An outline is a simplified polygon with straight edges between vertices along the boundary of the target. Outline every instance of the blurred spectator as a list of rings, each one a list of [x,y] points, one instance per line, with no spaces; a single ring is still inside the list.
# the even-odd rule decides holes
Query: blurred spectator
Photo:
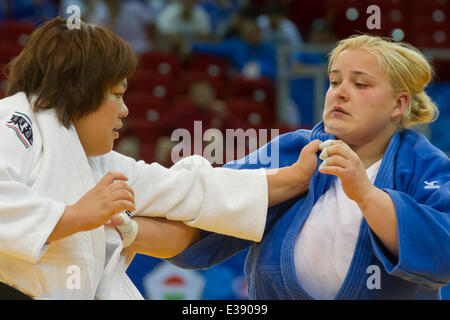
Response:
[[[193,52],[201,52],[220,56],[229,59],[232,63],[234,67],[238,69],[241,74],[250,78],[268,77],[273,78],[276,76],[277,63],[275,47],[271,44],[263,42],[261,38],[261,31],[255,19],[247,16],[243,16],[239,18],[238,29],[238,36],[229,38],[217,43],[195,43],[191,48]]]
[[[158,17],[161,13],[167,6],[172,0],[144,0],[148,9],[152,12],[153,17]]]
[[[176,1],[168,5],[161,13],[157,19],[156,24],[158,33],[160,34],[165,43],[169,45],[169,49],[175,52],[179,52],[184,45],[193,41],[203,41],[208,40],[211,33],[211,23],[208,14],[204,9],[197,5],[198,0],[176,0]]]
[[[155,160],[164,165],[170,165],[170,152],[176,143],[171,141],[170,137],[173,131],[179,128],[185,129],[189,131],[193,139],[194,137],[194,121],[201,121],[202,129],[202,134],[207,130],[212,128],[220,130],[224,136],[226,129],[236,129],[244,127],[241,121],[228,112],[225,102],[217,99],[215,91],[209,82],[200,80],[194,82],[190,85],[189,96],[178,101],[172,110],[163,116],[159,123],[161,131],[165,133],[158,141],[155,153]],[[204,142],[203,148],[208,144]]]
[[[250,19],[255,20],[258,18],[262,11],[257,7],[252,5],[248,5],[243,7],[234,15],[230,16],[228,20],[224,21],[217,28],[217,33],[222,39],[226,39],[235,37],[239,37],[239,26],[242,20]]]
[[[133,0],[122,1],[120,12],[118,16],[115,29],[118,35],[128,41],[136,54],[140,55],[145,52],[153,49],[153,45],[155,41],[155,31],[156,27],[154,21],[156,16],[151,7],[147,6],[144,2],[145,1]]]
[[[150,7],[142,0],[95,0],[91,1],[69,0],[63,0],[61,4],[60,11],[62,16],[67,17],[68,15],[66,11],[69,5],[76,5],[80,7],[82,19],[90,23],[106,26],[113,30],[130,44],[136,54],[139,55],[153,48],[152,38],[154,27],[153,21],[154,16]]]
[[[326,19],[319,18],[315,19],[311,25],[310,32],[308,39],[311,44],[317,44],[321,45],[326,44],[331,44],[333,45],[339,40],[337,36],[333,31],[330,25]]]
[[[53,17],[57,16],[57,8],[54,2],[50,0],[15,0],[9,2],[9,12],[10,18],[29,21],[33,23],[38,24],[43,21]]]
[[[271,43],[277,46],[287,47],[291,53],[299,52],[303,43],[303,40],[297,26],[286,17],[286,7],[278,1],[270,1],[265,4],[264,9],[264,14],[258,17],[257,23],[261,29],[262,37],[263,41]]]
[[[220,32],[223,30],[223,26],[227,24],[230,19],[238,13],[242,6],[243,1],[235,0],[200,0],[199,4],[209,15],[211,23],[211,31],[215,38],[220,38],[224,35]]]
[[[202,129],[206,130],[210,128],[215,128],[225,132],[225,129],[242,127],[241,122],[228,113],[226,104],[222,101],[217,99],[215,90],[210,83],[206,81],[199,80],[194,82],[190,85],[188,97],[179,101],[172,110],[162,117],[159,124],[163,131],[169,133],[178,128],[184,128],[193,133],[194,125],[194,121],[202,121]]]

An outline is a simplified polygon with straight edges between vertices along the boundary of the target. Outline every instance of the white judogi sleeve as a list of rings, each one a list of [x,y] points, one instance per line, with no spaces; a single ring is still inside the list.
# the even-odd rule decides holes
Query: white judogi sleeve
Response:
[[[47,248],[45,243],[65,209],[65,204],[53,200],[41,197],[29,187],[25,183],[32,169],[36,154],[33,146],[26,148],[14,130],[5,126],[5,119],[0,119],[0,256],[5,255],[23,260],[29,263],[36,263]]]
[[[128,182],[135,192],[136,216],[164,217],[170,220],[184,221],[188,225],[209,231],[260,242],[264,231],[268,204],[268,190],[266,173],[265,169],[253,170],[236,170],[224,168],[213,168],[207,160],[199,156],[193,156],[186,158],[175,164],[172,168],[168,169],[156,163],[149,164],[126,157],[115,152],[102,157],[104,175],[109,171],[123,172],[128,178]]]

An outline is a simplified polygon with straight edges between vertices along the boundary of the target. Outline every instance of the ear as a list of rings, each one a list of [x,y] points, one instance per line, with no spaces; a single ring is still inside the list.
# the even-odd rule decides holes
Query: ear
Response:
[[[407,110],[410,101],[410,97],[407,92],[403,92],[398,95],[396,100],[396,104],[392,111],[391,116],[393,118],[397,117],[401,115]]]

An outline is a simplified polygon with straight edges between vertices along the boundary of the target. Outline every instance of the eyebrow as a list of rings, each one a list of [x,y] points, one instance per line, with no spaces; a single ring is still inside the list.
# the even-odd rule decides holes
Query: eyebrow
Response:
[[[354,70],[350,72],[357,75],[365,75],[370,77],[375,78],[375,77],[365,72],[356,70]],[[330,71],[330,75],[332,73],[341,73],[340,70],[336,69],[334,69]]]

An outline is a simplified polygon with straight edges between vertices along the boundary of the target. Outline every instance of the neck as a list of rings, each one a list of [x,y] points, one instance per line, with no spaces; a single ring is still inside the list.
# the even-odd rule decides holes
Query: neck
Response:
[[[391,130],[379,135],[374,139],[362,143],[354,144],[349,144],[353,151],[358,154],[359,157],[364,165],[366,169],[382,158],[389,144],[391,138],[395,131],[396,130]]]

